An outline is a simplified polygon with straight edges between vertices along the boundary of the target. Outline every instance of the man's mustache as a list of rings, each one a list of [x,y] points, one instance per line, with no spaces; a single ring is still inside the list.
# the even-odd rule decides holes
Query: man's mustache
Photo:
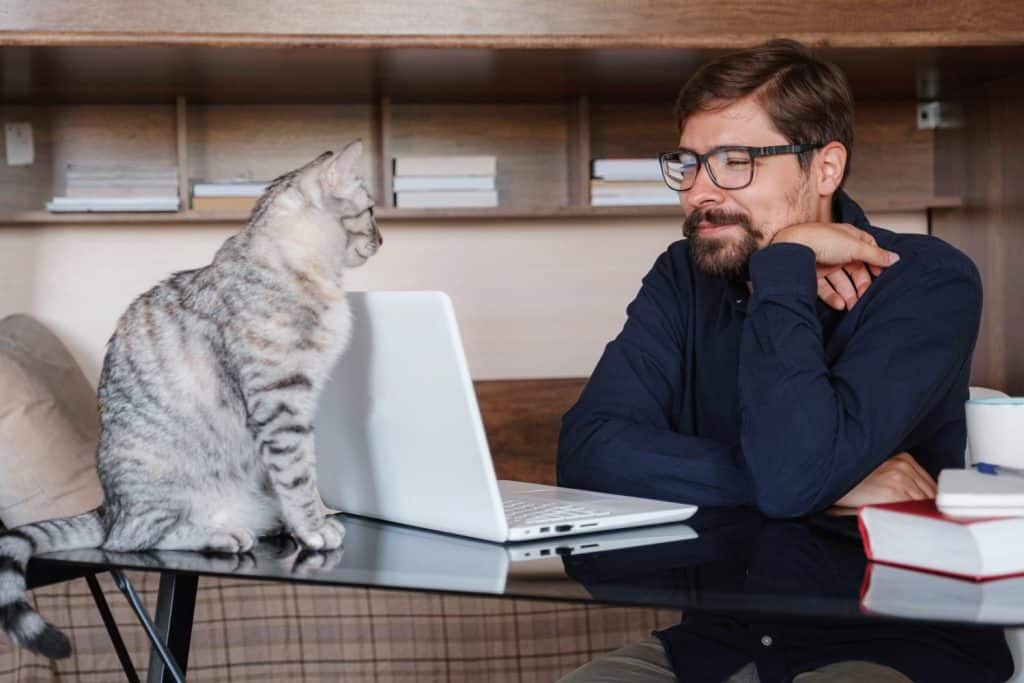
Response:
[[[714,225],[723,225],[736,224],[740,226],[747,232],[756,236],[759,232],[754,229],[748,217],[742,213],[717,210],[694,211],[685,219],[683,227],[683,235],[688,238],[694,237],[701,223],[708,223]]]

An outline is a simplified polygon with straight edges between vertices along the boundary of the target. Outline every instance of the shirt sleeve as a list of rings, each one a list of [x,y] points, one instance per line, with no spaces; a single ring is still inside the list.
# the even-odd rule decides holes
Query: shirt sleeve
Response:
[[[813,251],[802,245],[780,243],[756,252],[751,259],[752,295],[741,340],[739,376],[742,451],[751,474],[757,506],[769,516],[791,517],[826,509],[895,452],[912,429],[948,394],[970,360],[980,323],[981,283],[974,264],[905,258],[881,274],[857,305],[866,307],[858,315],[858,328],[835,360],[826,359],[821,326],[814,307],[817,298]]]
[[[737,442],[732,445],[677,432],[674,418],[683,396],[683,342],[685,333],[677,280],[669,252],[665,252],[645,278],[639,294],[627,309],[627,321],[620,335],[607,346],[577,404],[564,416],[559,441],[557,468],[559,485],[710,506],[753,505],[752,487]]]

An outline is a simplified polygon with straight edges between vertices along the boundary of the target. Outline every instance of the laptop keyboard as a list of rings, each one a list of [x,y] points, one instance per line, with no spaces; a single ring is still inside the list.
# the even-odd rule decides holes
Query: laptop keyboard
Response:
[[[612,513],[608,511],[591,509],[584,506],[567,503],[520,500],[503,500],[506,518],[510,526],[524,526],[528,525],[559,522],[583,518],[608,516]]]

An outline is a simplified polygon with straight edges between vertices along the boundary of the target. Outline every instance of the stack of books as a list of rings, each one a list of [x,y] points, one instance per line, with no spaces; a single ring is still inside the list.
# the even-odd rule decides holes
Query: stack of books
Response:
[[[268,182],[262,181],[238,180],[240,181],[194,181],[192,187],[192,209],[198,211],[225,212],[251,212],[268,186]]]
[[[178,176],[176,167],[139,167],[110,165],[68,164],[65,173],[65,187],[63,195],[54,196],[46,205],[47,210],[53,212],[150,212],[177,211],[180,205],[178,193]]]
[[[860,530],[866,556],[870,560],[978,581],[1024,574],[1024,545],[1020,541],[1024,536],[1024,516],[954,517],[943,514],[932,499],[867,506],[858,511]]]
[[[663,181],[658,158],[600,158],[592,160],[590,192],[592,206],[633,206],[678,205],[678,193],[670,189]]]
[[[956,517],[944,514],[931,499],[863,507],[858,513],[862,539],[867,557],[871,560],[862,586],[861,605],[864,612],[922,619],[1018,623],[1024,618],[1024,543],[1024,516]]]
[[[399,208],[439,208],[498,207],[498,196],[496,186],[496,158],[492,156],[443,156],[439,157],[397,157],[393,159],[393,177],[394,205]]]

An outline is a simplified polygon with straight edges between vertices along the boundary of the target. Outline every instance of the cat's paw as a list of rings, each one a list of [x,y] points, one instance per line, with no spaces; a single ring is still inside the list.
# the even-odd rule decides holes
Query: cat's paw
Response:
[[[323,518],[321,526],[315,529],[297,530],[295,535],[303,546],[308,549],[320,551],[337,549],[341,546],[346,530],[340,521],[332,517]]]
[[[320,572],[328,571],[334,568],[340,563],[344,553],[344,548],[339,548],[334,550],[311,552],[313,551],[304,550],[297,554],[292,567],[292,573],[302,575]]]
[[[231,553],[231,554],[248,552],[255,546],[257,539],[256,535],[249,529],[236,529],[228,531],[217,531],[212,534],[204,551],[219,553]]]

